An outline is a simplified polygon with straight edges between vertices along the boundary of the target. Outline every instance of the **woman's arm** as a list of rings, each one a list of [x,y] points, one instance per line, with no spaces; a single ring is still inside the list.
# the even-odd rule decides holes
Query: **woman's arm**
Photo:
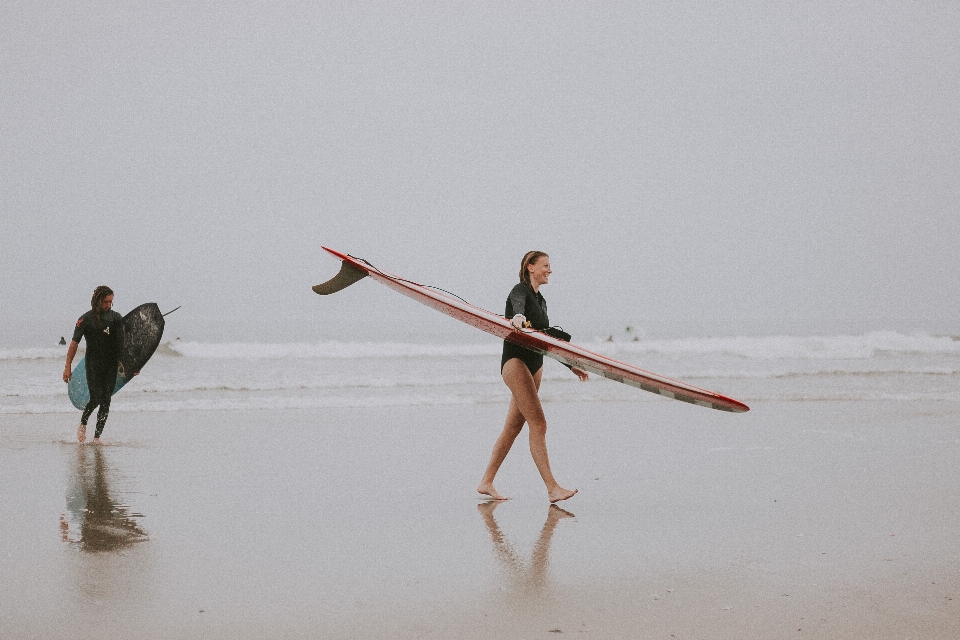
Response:
[[[72,362],[78,348],[78,341],[71,341],[66,357],[66,361],[63,376],[63,381],[69,383],[72,376]]]

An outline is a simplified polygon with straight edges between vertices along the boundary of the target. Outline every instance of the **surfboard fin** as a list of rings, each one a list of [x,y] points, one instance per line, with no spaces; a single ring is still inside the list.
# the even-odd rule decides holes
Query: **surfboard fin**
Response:
[[[313,286],[311,290],[320,295],[329,295],[340,291],[360,280],[366,277],[367,273],[356,268],[343,261],[338,274],[331,279],[323,283]]]

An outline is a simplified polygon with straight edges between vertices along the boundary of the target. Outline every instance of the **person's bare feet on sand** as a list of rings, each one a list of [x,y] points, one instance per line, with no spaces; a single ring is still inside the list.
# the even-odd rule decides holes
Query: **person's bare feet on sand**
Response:
[[[548,496],[551,503],[555,503],[559,501],[565,500],[570,498],[578,492],[578,489],[570,490],[558,486],[558,487],[552,490],[548,491]]]
[[[94,444],[98,445],[102,444],[100,438],[95,438],[92,440],[92,444]]]
[[[491,483],[487,484],[481,484],[477,489],[478,493],[489,496],[495,500],[505,500],[509,499],[498,492]]]
[[[77,430],[77,438],[79,443],[84,443],[86,438],[86,425],[79,423]]]

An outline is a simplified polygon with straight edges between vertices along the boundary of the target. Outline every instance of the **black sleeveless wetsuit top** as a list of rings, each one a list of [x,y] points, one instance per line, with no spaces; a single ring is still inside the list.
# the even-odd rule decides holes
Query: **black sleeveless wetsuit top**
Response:
[[[525,283],[521,282],[514,286],[506,300],[505,316],[508,320],[519,314],[524,315],[531,324],[534,329],[542,330],[550,327],[547,311],[547,305],[542,295]],[[544,359],[543,355],[505,340],[503,344],[503,349],[501,363],[501,372],[505,363],[512,358],[518,358],[525,364],[533,375],[542,368]]]

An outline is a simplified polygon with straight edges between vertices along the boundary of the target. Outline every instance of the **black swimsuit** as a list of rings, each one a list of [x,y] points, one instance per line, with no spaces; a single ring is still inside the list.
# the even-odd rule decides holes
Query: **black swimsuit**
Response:
[[[534,329],[542,330],[550,327],[547,312],[547,305],[543,297],[539,292],[535,292],[528,284],[520,282],[512,289],[506,301],[505,318],[511,319],[518,314],[524,315],[531,324]],[[533,376],[542,368],[544,359],[543,355],[505,340],[503,344],[503,349],[501,363],[501,373],[505,363],[512,358],[520,359],[527,367]]]

